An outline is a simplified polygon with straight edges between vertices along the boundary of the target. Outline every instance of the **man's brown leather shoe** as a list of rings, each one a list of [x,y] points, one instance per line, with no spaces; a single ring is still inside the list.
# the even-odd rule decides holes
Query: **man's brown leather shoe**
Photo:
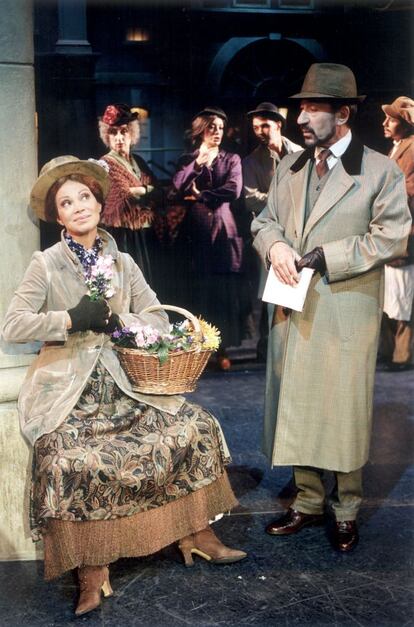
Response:
[[[359,540],[359,536],[357,526],[355,521],[336,521],[333,536],[333,542],[334,548],[341,552],[349,552],[356,546]]]
[[[306,526],[323,524],[324,520],[324,515],[322,514],[314,515],[302,513],[290,507],[284,515],[271,523],[266,528],[266,532],[272,535],[287,535],[296,533]]]

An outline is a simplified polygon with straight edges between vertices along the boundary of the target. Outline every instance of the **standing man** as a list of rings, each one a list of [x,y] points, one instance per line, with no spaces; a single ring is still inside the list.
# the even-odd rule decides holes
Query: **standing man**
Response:
[[[408,248],[404,256],[397,259],[385,266],[385,277],[384,314],[382,333],[384,355],[389,361],[389,368],[393,371],[401,371],[410,368],[411,362],[413,327],[413,318],[412,314],[414,291],[414,235],[412,230],[408,243]],[[389,154],[390,158],[394,160],[404,173],[409,206],[412,216],[414,211],[414,101],[408,97],[400,96],[390,105],[384,104],[382,108],[386,116],[383,124],[385,137],[393,140],[393,147]]]
[[[242,161],[244,190],[246,208],[255,215],[259,214],[266,205],[268,192],[273,176],[280,161],[285,155],[298,151],[303,148],[282,135],[286,125],[286,120],[275,105],[264,101],[255,109],[246,113],[252,124],[253,131],[260,144]]]
[[[272,465],[293,465],[298,495],[286,514],[268,525],[266,531],[274,536],[299,532],[304,526],[323,523],[325,493],[322,477],[325,470],[333,471],[336,481],[330,500],[335,519],[333,538],[334,546],[342,552],[351,550],[358,542],[356,520],[362,497],[362,468],[368,459],[376,356],[382,305],[383,265],[404,253],[411,224],[402,172],[391,160],[361,144],[350,129],[357,103],[365,97],[358,96],[355,78],[348,66],[321,62],[310,67],[300,93],[291,97],[300,100],[299,124],[307,148],[298,155],[288,155],[281,163],[273,180],[265,210],[252,222],[254,244],[266,265],[271,265],[282,283],[295,286],[303,266],[315,269],[302,312],[287,312],[278,306],[274,307],[270,333],[264,432],[264,447]]]
[[[247,115],[252,124],[253,131],[259,141],[259,145],[242,161],[244,198],[247,211],[254,217],[258,215],[266,205],[269,188],[276,169],[281,160],[286,155],[298,151],[303,148],[282,135],[286,124],[286,119],[274,104],[267,102],[262,102],[253,110],[248,112]],[[266,357],[268,334],[268,325],[267,306],[263,303],[259,328],[259,339],[257,347],[258,358],[265,361]],[[264,267],[260,264],[259,293],[261,299],[265,281],[265,274]]]

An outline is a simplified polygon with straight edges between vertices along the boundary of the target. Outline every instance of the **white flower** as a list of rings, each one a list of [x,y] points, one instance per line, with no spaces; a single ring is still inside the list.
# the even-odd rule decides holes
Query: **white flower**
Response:
[[[89,158],[88,161],[100,166],[101,167],[107,171],[105,172],[109,172],[109,167],[108,163],[104,160],[100,160],[102,159],[97,160],[93,158]]]

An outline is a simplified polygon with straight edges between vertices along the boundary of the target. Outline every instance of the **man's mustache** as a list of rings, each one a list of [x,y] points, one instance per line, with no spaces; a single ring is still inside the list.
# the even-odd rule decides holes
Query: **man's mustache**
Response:
[[[311,133],[315,135],[314,131],[311,128],[304,125],[300,125],[300,128],[302,132],[305,131],[309,133]]]

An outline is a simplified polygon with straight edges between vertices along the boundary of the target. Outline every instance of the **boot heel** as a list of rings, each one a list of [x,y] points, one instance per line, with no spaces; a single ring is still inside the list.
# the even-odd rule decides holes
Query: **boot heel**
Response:
[[[101,589],[105,598],[109,597],[113,595],[113,590],[109,582],[109,580],[105,580],[103,584]]]
[[[84,566],[78,568],[78,573],[80,592],[78,603],[74,615],[79,616],[88,613],[101,605],[101,592],[106,597],[111,596],[113,593],[109,580],[109,570],[107,566]]]
[[[185,566],[188,567],[193,567],[194,565],[191,548],[183,547],[179,546],[179,548],[182,554],[184,561]]]

